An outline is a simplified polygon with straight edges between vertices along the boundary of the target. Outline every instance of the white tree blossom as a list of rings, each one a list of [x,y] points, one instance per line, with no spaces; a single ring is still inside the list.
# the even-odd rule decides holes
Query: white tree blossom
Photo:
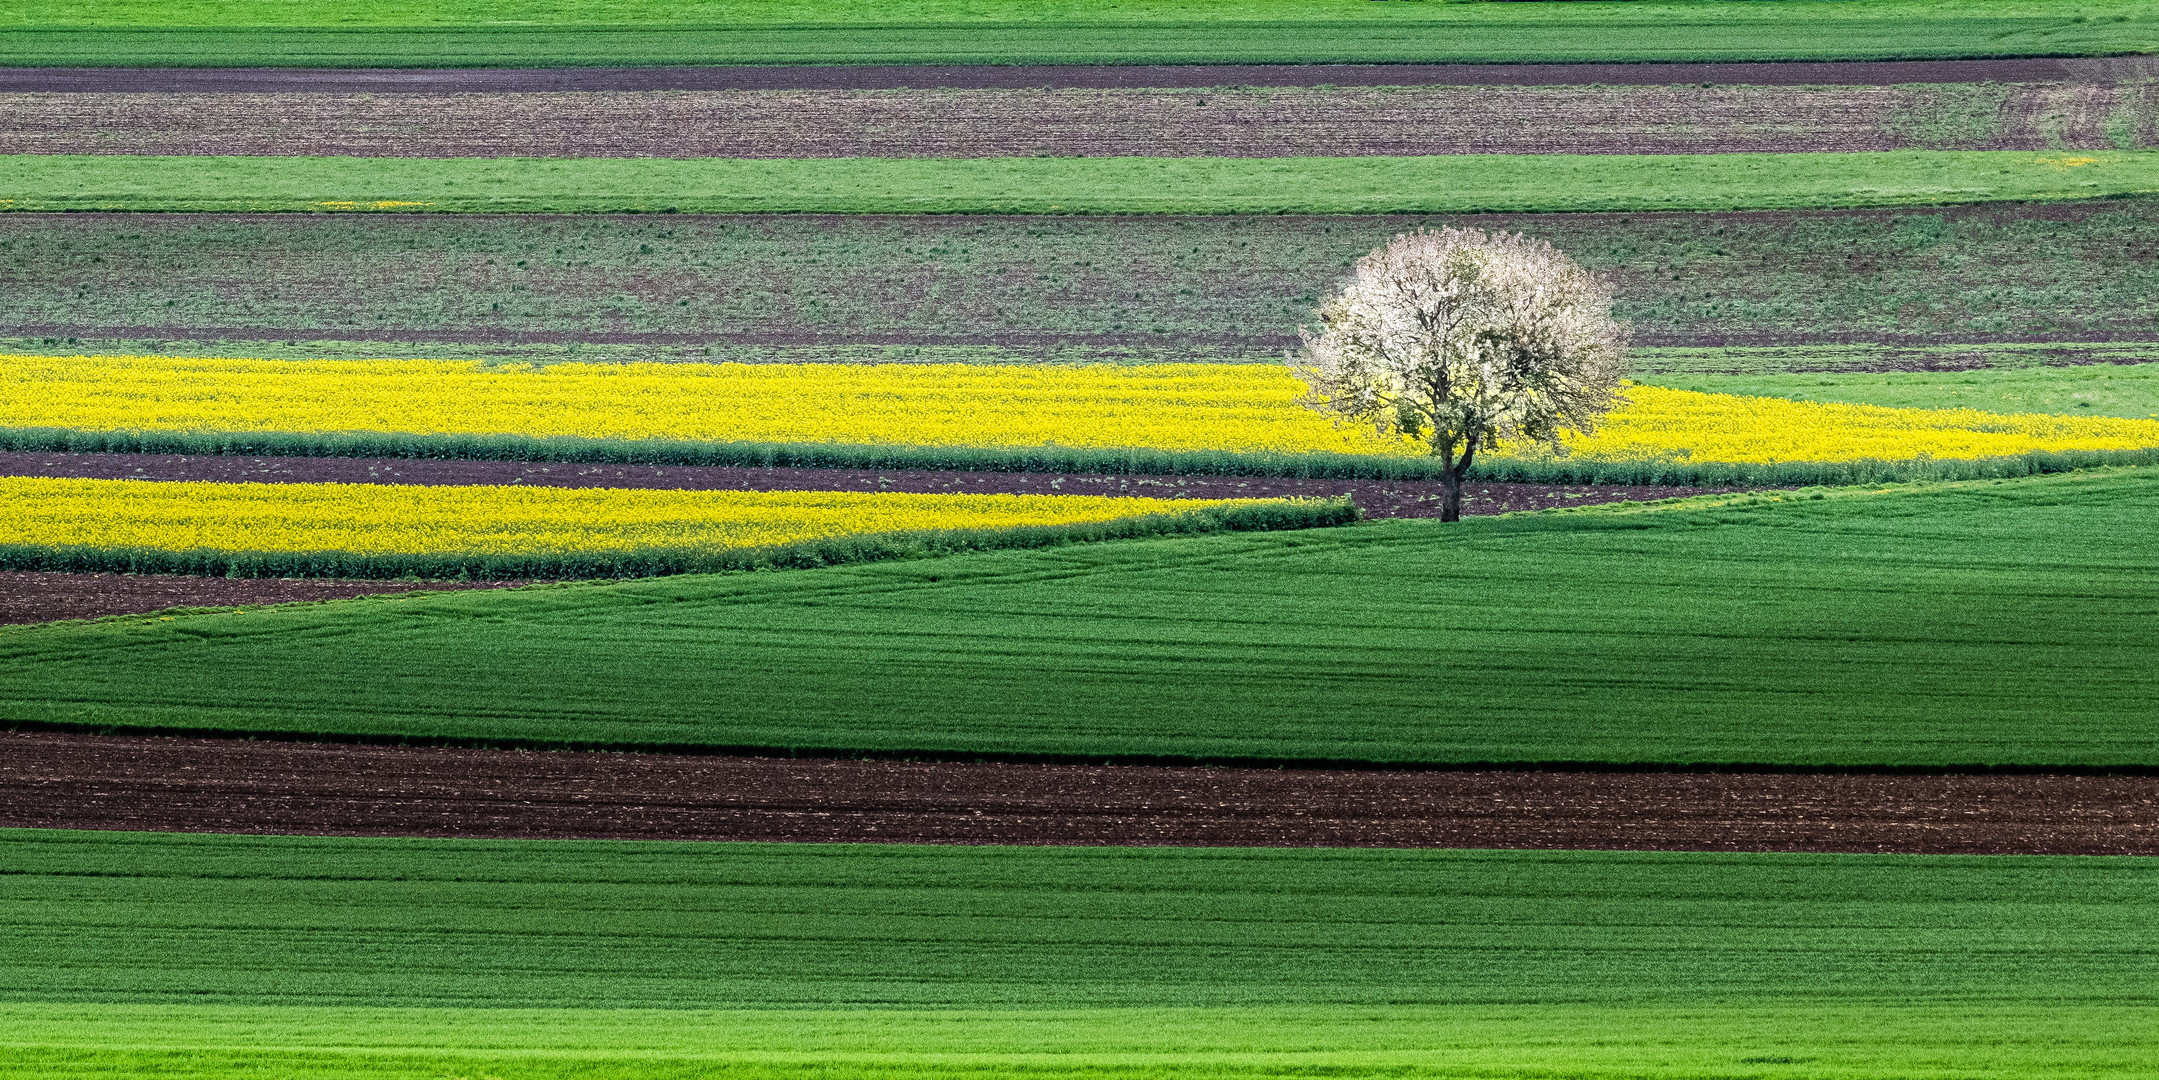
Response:
[[[1462,485],[1477,451],[1493,449],[1501,440],[1544,442],[1561,454],[1563,433],[1592,431],[1598,418],[1623,401],[1618,390],[1624,374],[1625,328],[1610,317],[1610,288],[1549,244],[1512,233],[1446,228],[1405,233],[1356,262],[1353,279],[1317,309],[1318,329],[1301,328],[1304,349],[1289,364],[1310,386],[1304,404],[1345,421],[1373,424],[1381,434],[1422,439],[1442,462],[1442,521],[1459,520]]]

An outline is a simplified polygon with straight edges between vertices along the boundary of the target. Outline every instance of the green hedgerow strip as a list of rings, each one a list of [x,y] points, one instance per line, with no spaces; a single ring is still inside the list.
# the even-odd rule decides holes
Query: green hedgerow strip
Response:
[[[347,552],[259,552],[52,545],[0,545],[0,569],[79,572],[163,573],[242,578],[289,577],[449,580],[570,580],[812,567],[926,557],[981,550],[1047,547],[1118,539],[1225,532],[1289,530],[1340,525],[1357,521],[1362,514],[1347,498],[1279,500],[1235,507],[1214,507],[1071,525],[916,531],[837,537],[778,546],[734,549],[656,548],[635,551],[524,555],[476,554],[363,554]]]
[[[1437,480],[1440,467],[1430,458],[1318,453],[1257,453],[1044,447],[1023,449],[605,439],[500,435],[177,432],[98,432],[50,428],[0,428],[0,451],[484,460],[678,466],[925,470],[1132,475],[1256,476],[1314,479]],[[1725,463],[1672,460],[1525,459],[1494,457],[1480,459],[1470,477],[1485,482],[1699,486],[1804,486],[1928,480],[1986,479],[2055,473],[2093,467],[2159,464],[2159,447],[2146,449],[2044,452],[1976,459],[1859,460],[1832,462]]]

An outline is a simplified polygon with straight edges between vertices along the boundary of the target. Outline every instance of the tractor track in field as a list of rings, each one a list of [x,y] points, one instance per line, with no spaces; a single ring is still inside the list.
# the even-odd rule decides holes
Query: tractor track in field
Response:
[[[1221,846],[1326,846],[2006,854],[2159,854],[2159,778],[2104,776],[1285,770],[1242,768],[926,763],[400,747],[41,732],[0,733],[0,826],[270,834],[505,838]]]
[[[239,92],[462,93],[780,90],[1287,87],[1437,85],[1463,86],[1684,85],[1830,86],[2065,81],[2106,84],[2149,77],[2156,66],[2150,57],[1751,63],[1116,65],[892,65],[442,69],[0,67],[0,92],[159,93]]]

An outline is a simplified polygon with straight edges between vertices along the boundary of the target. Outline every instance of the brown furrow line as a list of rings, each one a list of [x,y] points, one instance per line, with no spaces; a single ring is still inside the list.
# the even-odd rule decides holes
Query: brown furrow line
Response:
[[[21,732],[0,734],[0,826],[321,835],[1091,845],[1446,847],[1473,848],[2045,854],[2159,854],[2159,778],[2050,775],[1967,776],[1289,770],[1118,766],[921,763],[421,748]]]

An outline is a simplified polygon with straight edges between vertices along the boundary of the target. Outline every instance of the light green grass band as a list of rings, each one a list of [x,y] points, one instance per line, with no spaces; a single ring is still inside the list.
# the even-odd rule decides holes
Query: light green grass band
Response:
[[[335,8],[257,0],[184,4],[161,0],[112,0],[92,5],[30,3],[10,8],[0,52],[14,65],[422,67],[834,64],[1090,64],[1794,60],[2123,55],[2159,47],[2159,18],[2135,0],[2082,0],[2074,5],[2023,0],[1881,0],[1755,4],[1668,2],[1538,4],[1432,3],[1367,4],[1353,0],[1194,0],[928,3],[816,0],[788,4],[577,0],[547,4],[399,2]]]
[[[1336,158],[638,159],[466,159],[73,155],[0,155],[0,211],[290,212],[477,212],[1186,214],[1555,212],[1876,207],[2089,199],[2159,193],[2159,152],[1887,151],[1848,153],[1643,155],[1470,155]]]
[[[603,1074],[613,1080],[706,1080],[844,1075],[861,1080],[924,1080],[1018,1074],[1037,1080],[1242,1080],[1311,1074],[1340,1078],[1489,1078],[1560,1075],[1596,1080],[1804,1075],[1799,1070],[1828,1061],[1848,1080],[1970,1080],[1975,1077],[2057,1080],[2145,1077],[2159,1067],[2159,1011],[2148,1005],[1864,1003],[1679,1006],[1578,1005],[908,1010],[900,1009],[738,1010],[412,1008],[11,1004],[0,1018],[0,1036],[21,1075],[46,1078],[153,1074],[166,1080],[224,1080],[236,1076],[303,1075],[320,1080],[436,1080],[456,1076],[568,1080]]]

